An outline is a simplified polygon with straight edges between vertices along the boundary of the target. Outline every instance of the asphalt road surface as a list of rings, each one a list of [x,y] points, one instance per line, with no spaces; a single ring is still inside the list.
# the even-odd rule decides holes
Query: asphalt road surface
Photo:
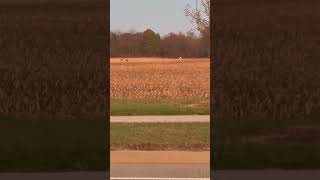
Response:
[[[210,179],[223,180],[320,180],[320,170],[224,170],[220,171],[212,172],[213,176],[214,177]]]
[[[109,174],[105,172],[68,172],[48,173],[42,172],[40,173],[0,173],[0,180],[105,180],[109,178]]]
[[[160,116],[111,116],[110,118],[110,122],[120,122],[129,123],[148,122],[157,122],[161,123],[176,122],[210,122],[210,115],[164,115]]]
[[[222,180],[320,180],[320,170],[223,170],[211,173],[214,175],[211,179]],[[0,180],[66,180],[105,180],[109,179],[109,175],[104,172],[70,172],[66,173],[0,173]],[[207,180],[210,178],[200,176],[208,173],[206,169],[202,169],[201,166],[197,166],[191,165],[195,167],[190,172],[190,167],[185,168],[184,176],[174,176],[179,178],[170,177],[166,175],[160,175],[161,171],[153,174],[154,175],[159,175],[159,177],[139,177],[128,177],[127,179],[123,179],[127,177],[111,176],[110,180],[170,180]],[[132,167],[137,165],[132,164],[128,165],[123,164],[111,167],[115,174],[112,175],[140,175],[129,171],[139,170],[139,165],[136,169]],[[177,172],[168,171],[169,166],[167,166],[167,171],[172,175],[177,174]],[[143,172],[147,175],[152,175],[151,172]],[[193,174],[188,178],[183,178],[190,174]],[[201,178],[195,178],[197,174]],[[148,170],[152,170],[152,168],[148,167],[147,166]],[[177,168],[181,170],[181,166]],[[124,168],[129,168],[126,170],[122,169]],[[120,173],[119,170],[124,170]],[[171,167],[175,165],[171,165]]]

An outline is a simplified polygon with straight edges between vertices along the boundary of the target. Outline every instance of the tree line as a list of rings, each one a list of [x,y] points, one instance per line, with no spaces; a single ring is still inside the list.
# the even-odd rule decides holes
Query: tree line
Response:
[[[210,47],[209,40],[206,36],[202,35],[198,36],[191,32],[185,33],[170,33],[166,36],[162,37],[157,33],[150,29],[148,29],[143,32],[110,32],[110,56],[113,57],[166,57],[170,58],[183,57],[196,57],[201,58],[210,57]]]

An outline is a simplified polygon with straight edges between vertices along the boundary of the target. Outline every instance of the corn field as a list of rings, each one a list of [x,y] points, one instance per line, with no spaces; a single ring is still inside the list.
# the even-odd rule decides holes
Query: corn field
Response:
[[[246,1],[242,4],[231,1],[229,3],[215,2],[216,14],[217,18],[215,22],[213,39],[214,53],[213,69],[212,74],[213,78],[212,99],[213,114],[218,118],[225,119],[235,119],[276,120],[298,118],[320,118],[320,37],[319,33],[320,29],[318,8],[320,2],[309,0],[293,3],[285,0],[277,3],[269,1],[260,2]]]
[[[106,108],[106,89],[108,80],[106,75],[107,69],[106,53],[107,45],[107,28],[105,24],[105,5],[101,3],[75,4],[48,4],[8,5],[1,7],[0,22],[0,115],[32,114],[71,115],[73,116],[83,114],[91,116],[105,114]]]
[[[210,95],[210,63],[209,59],[194,59],[178,61],[177,59],[168,60],[157,58],[142,59],[136,58],[129,58],[129,62],[121,62],[119,60],[111,60],[110,73],[110,92],[111,98],[124,99],[209,99]]]

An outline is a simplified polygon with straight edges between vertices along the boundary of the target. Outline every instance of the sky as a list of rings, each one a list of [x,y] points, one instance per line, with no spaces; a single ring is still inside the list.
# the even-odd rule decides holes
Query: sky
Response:
[[[185,9],[187,4],[194,6],[195,0],[111,0],[110,5],[110,31],[116,31],[127,32],[133,30],[139,32],[141,32],[149,28],[163,36],[171,32],[182,32],[184,33],[192,29],[192,25],[185,15]]]

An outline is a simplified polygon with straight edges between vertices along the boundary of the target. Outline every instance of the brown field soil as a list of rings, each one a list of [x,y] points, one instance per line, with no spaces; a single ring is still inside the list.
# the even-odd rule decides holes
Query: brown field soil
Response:
[[[121,58],[110,58],[111,65],[110,68],[110,90],[111,98],[124,99],[149,99],[147,98],[156,99],[208,99],[210,95],[210,59],[182,59],[184,60],[161,58],[123,58],[129,61],[120,61]]]
[[[155,58],[146,57],[136,58],[138,57],[130,58],[123,57],[123,58],[111,58],[110,61],[111,64],[116,63],[127,62],[126,59],[128,59],[128,62],[132,63],[135,62],[154,62],[158,63],[161,62],[166,62],[164,63],[171,62],[177,62],[180,60],[177,58],[165,58],[153,57]],[[198,62],[202,61],[203,62],[207,62],[210,60],[207,58],[186,58],[179,61],[194,62],[194,61]],[[122,61],[120,60],[122,59]]]

